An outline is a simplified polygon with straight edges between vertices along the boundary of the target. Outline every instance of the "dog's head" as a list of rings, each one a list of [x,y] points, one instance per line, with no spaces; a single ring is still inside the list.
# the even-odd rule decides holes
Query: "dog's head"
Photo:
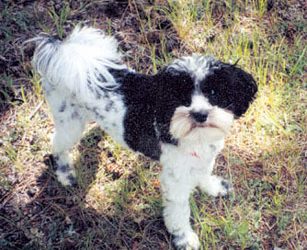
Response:
[[[162,104],[163,112],[168,113],[170,118],[169,131],[172,137],[179,140],[185,138],[195,139],[201,136],[209,140],[217,140],[224,137],[229,130],[235,118],[238,118],[244,114],[253,100],[257,91],[257,86],[255,81],[252,76],[235,65],[227,64],[214,59],[215,58],[196,55],[194,55],[176,60],[158,73],[165,97],[161,98],[168,101]]]

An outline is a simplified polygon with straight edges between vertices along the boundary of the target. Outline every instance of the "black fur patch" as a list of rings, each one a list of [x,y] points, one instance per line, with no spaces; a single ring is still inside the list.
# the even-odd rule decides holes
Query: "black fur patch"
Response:
[[[59,107],[59,112],[64,112],[66,108],[66,101],[63,101],[61,104],[60,109]]]
[[[101,89],[95,89],[95,96],[97,99],[101,99],[102,95],[102,93]]]
[[[113,101],[109,101],[106,106],[105,109],[108,113],[112,108],[114,103]]]
[[[58,170],[64,173],[69,171],[71,169],[69,165],[67,164],[63,165],[57,166],[57,170]]]
[[[101,115],[98,108],[96,107],[95,107],[92,109],[88,107],[85,108],[88,110],[92,110],[92,111],[95,115],[95,116],[101,120],[103,120],[105,117]]]
[[[257,91],[257,86],[252,76],[234,65],[224,64],[218,61],[220,67],[215,66],[202,82],[196,83],[190,73],[170,68],[163,69],[155,75],[151,76],[139,74],[125,70],[110,70],[117,82],[121,83],[121,87],[117,91],[123,96],[127,111],[124,120],[124,138],[129,147],[153,159],[158,160],[161,153],[160,142],[177,145],[177,141],[169,133],[171,120],[176,109],[181,106],[190,107],[192,95],[195,91],[199,91],[199,86],[203,93],[209,100],[211,104],[230,110],[238,117],[245,113],[250,103],[252,102]]]
[[[125,103],[127,107],[127,112],[124,121],[125,132],[124,137],[125,141],[133,150],[138,151],[151,158],[157,160],[159,159],[161,152],[159,145],[159,139],[156,134],[154,126],[155,116],[155,94],[154,80],[152,76],[148,76],[131,73],[125,77],[120,90],[124,97]]]
[[[94,92],[93,84],[92,83],[90,79],[87,79],[87,85],[90,91],[93,92]]]
[[[154,76],[149,76],[131,73],[127,74],[122,83],[121,89],[127,108],[126,116],[124,122],[125,132],[124,136],[125,140],[130,147],[136,151],[138,151],[151,158],[157,160],[160,158],[161,151],[160,146],[160,142],[175,144],[178,142],[172,138],[169,132],[171,119],[176,108],[183,105],[190,106],[192,93],[194,86],[191,77],[185,72],[176,73],[176,75],[170,73],[163,69],[161,72]]]
[[[156,95],[156,116],[158,129],[160,133],[160,141],[177,145],[177,141],[171,136],[169,131],[170,127],[171,120],[176,109],[180,106],[190,106],[191,102],[192,94],[195,88],[193,80],[190,75],[186,72],[181,72],[170,70],[162,69],[155,77],[155,81],[157,86],[158,92]]]
[[[71,113],[71,118],[74,119],[76,119],[80,117],[79,113],[75,110],[76,111],[73,111],[72,115]]]
[[[70,173],[67,177],[67,179],[68,179],[70,184],[72,187],[76,187],[77,185],[77,181],[76,177],[75,177],[71,174]]]
[[[99,81],[103,82],[107,82],[107,81],[103,76],[102,74],[99,74],[97,78]],[[97,68],[96,71],[97,72],[98,72]]]
[[[250,104],[254,99],[255,95],[257,91],[257,86],[255,81],[252,76],[248,73],[237,67],[230,65],[226,64],[222,64],[220,68],[215,70],[210,74],[202,81],[200,86],[203,93],[209,100],[210,103],[229,110],[233,112],[237,118],[243,115],[247,110]]]

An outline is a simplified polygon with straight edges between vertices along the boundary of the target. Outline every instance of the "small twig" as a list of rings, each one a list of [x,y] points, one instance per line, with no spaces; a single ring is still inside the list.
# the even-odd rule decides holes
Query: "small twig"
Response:
[[[44,100],[40,102],[29,116],[29,120],[31,120],[38,111],[44,102]]]
[[[0,60],[7,61],[9,60],[7,59],[3,56],[0,55]]]

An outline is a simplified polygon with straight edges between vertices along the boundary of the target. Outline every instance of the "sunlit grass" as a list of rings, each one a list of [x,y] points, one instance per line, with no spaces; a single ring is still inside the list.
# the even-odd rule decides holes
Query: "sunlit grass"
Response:
[[[213,13],[209,1],[195,1],[193,6],[190,1],[170,1],[174,11],[169,15],[179,35],[192,52],[212,55],[226,62],[233,62],[240,58],[239,65],[251,73],[257,81],[259,88],[257,98],[245,117],[238,121],[227,141],[227,145],[224,151],[228,156],[230,167],[239,164],[244,168],[261,162],[263,174],[259,188],[266,183],[276,188],[268,193],[261,191],[253,202],[244,202],[254,197],[254,191],[250,186],[255,180],[231,171],[234,184],[237,185],[237,192],[244,190],[245,196],[236,196],[237,202],[244,206],[244,211],[238,207],[231,207],[227,212],[216,217],[221,222],[212,224],[206,220],[196,223],[196,227],[200,229],[204,249],[216,248],[215,242],[219,241],[218,234],[211,233],[217,226],[223,228],[223,239],[228,241],[230,245],[236,245],[241,248],[252,247],[254,241],[257,247],[261,247],[261,241],[266,237],[260,233],[266,222],[266,218],[272,214],[281,218],[277,223],[279,227],[283,228],[280,233],[280,238],[288,238],[286,227],[291,221],[283,210],[301,197],[303,188],[301,179],[299,175],[303,171],[301,161],[304,133],[306,129],[306,108],[304,103],[306,96],[300,81],[296,76],[303,72],[303,63],[305,55],[305,48],[301,36],[296,37],[294,41],[296,49],[292,49],[283,37],[276,35],[272,41],[268,20],[262,20],[265,13],[266,1],[258,1],[246,6],[248,10],[244,13],[238,11],[238,6],[233,6],[228,0],[225,8],[228,22],[224,28],[221,22],[214,22]],[[279,20],[273,14],[270,25],[277,25]],[[193,215],[196,221],[201,221],[194,205]],[[205,218],[211,218],[211,214],[204,214]],[[300,190],[298,194],[294,195],[294,190]],[[236,213],[239,218],[233,219]],[[259,207],[258,211],[253,209]]]
[[[193,1],[168,1],[170,6],[148,7],[146,18],[142,18],[139,12],[136,15],[143,43],[139,45],[138,53],[127,56],[127,64],[136,64],[136,70],[142,69],[144,73],[154,73],[175,58],[184,54],[199,53],[213,56],[225,62],[234,62],[240,59],[238,65],[252,74],[258,83],[259,91],[256,99],[245,116],[237,121],[227,140],[225,149],[217,163],[218,173],[230,178],[235,187],[235,193],[227,199],[214,199],[198,192],[191,199],[191,205],[194,228],[201,240],[203,249],[219,249],[231,247],[235,249],[269,249],[272,245],[288,249],[298,249],[304,244],[297,239],[304,239],[304,224],[306,220],[305,188],[306,182],[302,157],[306,156],[306,90],[302,87],[306,57],[306,48],[302,34],[298,34],[291,43],[278,33],[280,21],[275,13],[270,14],[270,19],[266,18],[266,0],[256,1]],[[123,149],[100,130],[90,125],[81,141],[73,151],[79,186],[86,194],[84,198],[77,190],[77,205],[83,209],[92,208],[100,214],[119,221],[126,216],[139,226],[140,221],[160,218],[162,209],[158,178],[161,167]],[[0,185],[7,185],[5,174],[9,166],[16,171],[25,175],[43,168],[43,157],[50,152],[50,139],[53,129],[52,121],[46,104],[39,105],[44,100],[38,75],[30,76],[33,93],[27,93],[21,86],[20,93],[23,104],[19,106],[15,105],[10,114],[12,121],[4,121],[6,128],[1,136],[0,161]],[[181,50],[169,52],[167,48],[167,37],[159,33],[159,43],[151,43],[147,38],[148,32],[157,32],[156,20],[150,16],[150,8],[157,8],[171,20],[174,30],[181,40]],[[50,17],[60,37],[65,33],[64,25],[72,12],[66,4],[63,9],[57,12],[53,9],[49,10]],[[98,227],[87,230],[80,244],[87,249],[94,248],[97,235],[108,238],[103,229]],[[125,231],[132,235],[141,234],[129,228]],[[145,56],[151,63],[146,67],[142,64]],[[42,30],[47,31],[51,28],[42,23]],[[109,22],[107,33],[112,33],[111,21]],[[136,6],[137,1],[129,1],[130,6]],[[73,193],[70,189],[66,189],[68,195]],[[7,84],[12,85],[10,78]],[[32,113],[38,107],[37,112]]]

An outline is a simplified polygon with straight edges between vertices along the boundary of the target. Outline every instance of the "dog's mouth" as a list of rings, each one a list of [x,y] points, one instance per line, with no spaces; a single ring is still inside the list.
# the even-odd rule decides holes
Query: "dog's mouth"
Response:
[[[223,124],[217,124],[213,118],[209,116],[208,116],[206,121],[202,122],[198,122],[193,119],[190,114],[189,110],[183,109],[178,109],[172,118],[170,131],[174,138],[183,138],[189,136],[190,134],[194,135],[198,134],[200,137],[204,132],[204,134],[212,132],[214,134],[219,131],[223,134],[225,135],[227,134],[226,127],[224,128]]]
[[[187,134],[188,134],[193,130],[199,128],[209,128],[221,130],[222,132],[226,134],[226,131],[224,129],[217,125],[211,122],[206,122],[202,123],[192,122],[190,130]]]
[[[208,122],[204,123],[200,123],[194,122],[193,124],[192,122],[191,130],[195,128],[215,128],[220,129],[220,127],[212,123],[206,123]]]

